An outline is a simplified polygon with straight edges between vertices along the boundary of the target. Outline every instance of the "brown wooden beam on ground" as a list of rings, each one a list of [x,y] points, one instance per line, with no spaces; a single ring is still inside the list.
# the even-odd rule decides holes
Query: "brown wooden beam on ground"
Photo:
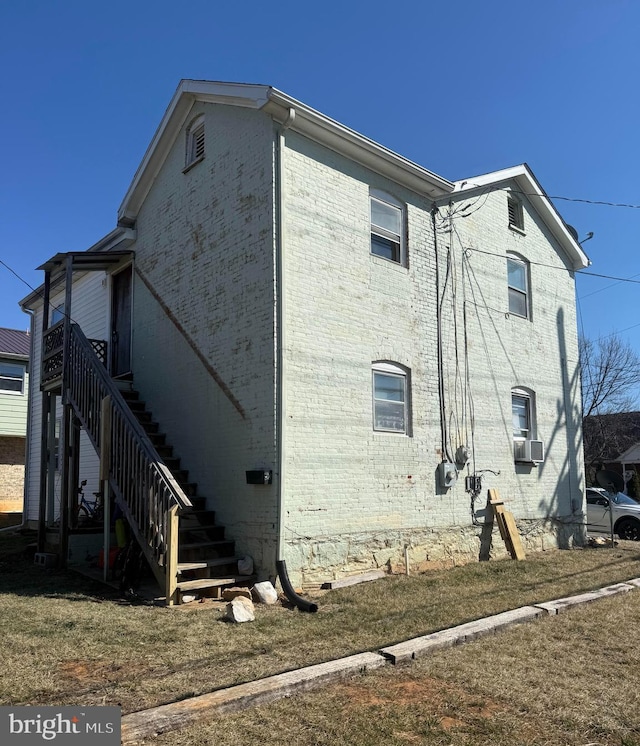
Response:
[[[489,501],[498,524],[501,536],[512,559],[522,560],[525,559],[525,554],[515,520],[513,514],[509,511],[505,510],[504,503],[500,497],[497,490],[489,490]]]
[[[373,570],[360,574],[336,580],[326,582],[321,585],[322,589],[334,589],[346,587],[361,583],[379,579],[385,577],[386,573],[382,570],[378,569],[379,570]]]
[[[380,654],[368,652],[300,669],[201,695],[181,701],[126,715],[122,719],[121,739],[123,744],[135,743],[164,732],[179,729],[199,721],[206,721],[226,713],[237,712],[250,707],[269,703],[299,693],[308,691],[327,683],[344,679],[350,676],[383,667],[388,661]],[[218,724],[223,728],[223,721],[219,720]]]

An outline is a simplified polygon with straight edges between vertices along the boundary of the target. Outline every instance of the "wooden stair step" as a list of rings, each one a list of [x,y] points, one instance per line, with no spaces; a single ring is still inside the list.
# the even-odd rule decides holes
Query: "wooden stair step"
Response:
[[[253,576],[240,576],[238,575],[221,578],[206,578],[194,580],[178,582],[176,587],[181,591],[185,591],[218,587],[225,585],[231,585],[242,582],[252,582]]]
[[[210,530],[215,530],[220,529],[224,530],[224,526],[216,524],[214,520],[205,523],[198,521],[184,521],[180,520],[179,525],[179,531],[181,535],[190,532],[200,532]],[[189,540],[184,538],[180,541],[187,541]],[[225,537],[217,537],[220,538],[227,538]]]
[[[203,510],[199,510],[190,510],[180,511],[179,516],[180,522],[193,527],[203,526],[202,527],[215,525],[215,511]],[[192,498],[192,501],[198,498]]]
[[[165,445],[166,438],[166,434],[157,432],[155,433],[147,433],[148,436],[152,444],[157,448],[157,447]]]
[[[143,401],[136,398],[135,399],[131,398],[126,400],[129,408],[133,413],[140,412],[144,412],[146,409],[146,403]]]
[[[194,514],[209,512],[206,508],[206,498],[198,495],[194,493],[190,495],[192,507],[180,512],[180,516],[188,516]],[[191,483],[191,485],[187,484],[182,485],[183,489],[190,486],[197,487],[197,483]]]
[[[230,557],[214,558],[198,561],[182,562],[178,562],[177,569],[178,575],[182,572],[196,570],[211,568],[218,566],[221,566],[238,562],[241,557],[237,556],[228,556]]]
[[[204,499],[197,496],[197,489],[198,485],[194,482],[182,482],[179,480],[177,480],[181,488],[185,493],[186,495],[197,500],[201,500]],[[193,499],[191,500],[193,504]]]
[[[192,542],[180,544],[180,549],[185,551],[197,549],[222,547],[224,545],[233,545],[234,541],[230,539],[223,540],[216,540]]]

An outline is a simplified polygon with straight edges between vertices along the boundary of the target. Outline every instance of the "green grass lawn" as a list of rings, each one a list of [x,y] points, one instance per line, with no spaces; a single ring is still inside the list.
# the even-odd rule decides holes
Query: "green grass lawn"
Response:
[[[640,544],[622,541],[616,548],[552,551],[530,556],[523,562],[504,560],[479,563],[407,577],[395,576],[339,590],[315,593],[319,607],[318,614],[305,614],[279,605],[256,608],[256,622],[235,626],[224,621],[224,604],[211,601],[172,609],[131,604],[104,587],[71,572],[38,568],[20,553],[26,540],[18,535],[0,533],[0,627],[3,637],[3,664],[0,673],[0,704],[119,704],[126,713],[346,655],[369,650],[533,602],[548,600],[640,576]]]

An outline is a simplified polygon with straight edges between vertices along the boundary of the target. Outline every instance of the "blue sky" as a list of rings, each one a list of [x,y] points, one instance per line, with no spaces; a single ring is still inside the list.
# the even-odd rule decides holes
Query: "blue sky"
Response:
[[[635,0],[539,0],[535,4],[500,0],[441,2],[397,0],[393,3],[326,0],[322,3],[190,1],[182,4],[162,1],[25,0],[0,4],[0,90],[3,114],[0,118],[0,259],[34,287],[43,280],[35,268],[56,252],[85,249],[115,227],[117,208],[181,77],[271,84],[452,181],[527,161],[550,196],[640,205],[640,183],[636,174],[638,124],[640,120],[640,3]],[[640,281],[640,210],[557,199],[554,204],[582,238],[591,230],[595,237],[583,247],[593,261],[591,272]],[[640,352],[639,284],[583,275],[577,279],[581,327],[592,339],[617,331]],[[30,290],[0,264],[0,326],[26,329],[28,320],[16,304]]]

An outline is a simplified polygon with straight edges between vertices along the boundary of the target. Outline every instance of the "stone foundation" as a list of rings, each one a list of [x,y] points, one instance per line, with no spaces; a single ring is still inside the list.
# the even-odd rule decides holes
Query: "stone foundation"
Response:
[[[295,587],[310,586],[380,568],[390,573],[405,574],[407,558],[411,573],[509,556],[496,524],[485,526],[474,526],[410,530],[392,530],[385,532],[346,534],[340,536],[290,540],[285,548],[288,572]],[[586,538],[584,516],[580,514],[556,519],[518,520],[517,524],[525,552],[533,552],[584,545]]]

